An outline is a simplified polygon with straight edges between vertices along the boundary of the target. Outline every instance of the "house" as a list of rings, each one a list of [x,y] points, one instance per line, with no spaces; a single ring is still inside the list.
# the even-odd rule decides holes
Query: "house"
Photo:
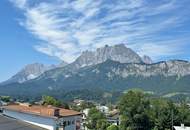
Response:
[[[2,101],[1,99],[0,101],[0,113],[2,113],[2,107],[8,105],[7,103]]]
[[[44,128],[48,130],[78,130],[80,129],[81,117],[81,113],[71,110],[64,109],[62,108],[58,108],[50,106],[47,107],[38,105],[30,105],[24,104],[16,105],[18,104],[14,105],[3,106],[3,115],[5,115],[22,121],[38,126]]]
[[[76,99],[72,102],[76,105],[79,106],[84,102],[86,101],[80,99]]]
[[[106,106],[97,106],[96,108],[101,112],[107,115],[109,112],[109,108]]]
[[[108,116],[107,114],[107,121],[111,124],[115,125],[119,125],[120,123],[120,118],[119,111],[116,109],[115,109],[111,111],[110,111]]]
[[[5,106],[9,104],[1,100],[0,101],[0,106]]]
[[[90,108],[85,108],[87,109],[82,110],[82,117],[81,130],[88,130],[88,129],[85,125],[89,111],[90,111]]]
[[[180,125],[182,126],[174,126],[174,130],[190,130],[190,127],[187,127],[183,124]]]

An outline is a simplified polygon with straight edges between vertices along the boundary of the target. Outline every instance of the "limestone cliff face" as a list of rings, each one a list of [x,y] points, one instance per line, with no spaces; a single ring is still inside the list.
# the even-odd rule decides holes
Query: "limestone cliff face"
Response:
[[[16,82],[21,83],[25,82],[25,81],[33,79],[37,77],[44,72],[50,69],[49,67],[44,65],[45,64],[35,63],[33,64],[26,65],[22,70],[21,70],[16,74],[10,78],[10,79],[5,82],[8,83],[12,83]]]
[[[189,90],[190,79],[190,62],[181,60],[175,60],[163,61],[155,63],[152,63],[152,60],[147,56],[141,57],[133,51],[122,44],[118,45],[112,46],[106,46],[99,48],[95,51],[86,51],[81,54],[73,63],[65,65],[64,63],[57,66],[49,67],[39,63],[28,65],[14,76],[7,82],[18,82],[21,84],[16,84],[0,85],[1,89],[3,88],[5,92],[9,93],[9,87],[14,89],[14,91],[21,91],[23,88],[23,92],[27,91],[29,85],[30,87],[30,91],[40,92],[56,90],[62,90],[66,91],[78,89],[88,89],[99,88],[107,90],[113,89],[114,90],[124,90],[137,87],[137,88],[141,88],[146,90],[163,92],[181,91],[179,92]]]
[[[190,62],[177,60],[172,60],[168,61],[165,61],[157,63],[151,64],[133,64],[135,63],[129,64],[125,64],[117,66],[111,68],[109,76],[110,75],[112,74],[114,77],[115,75],[120,76],[124,78],[126,78],[129,76],[141,76],[145,77],[158,76],[168,77],[173,76],[178,76],[182,77],[188,75],[190,75]]]
[[[141,63],[143,62],[140,56],[132,50],[129,48],[128,48],[123,44],[118,44],[120,45],[110,46],[107,45],[101,48],[99,48],[95,51],[86,51],[81,54],[81,56],[79,56],[73,64],[78,67],[80,67],[78,68],[91,65],[95,65],[101,63],[102,63],[109,59],[115,61],[117,61],[121,63]]]
[[[152,64],[153,62],[153,61],[149,56],[145,55],[142,57],[142,61],[147,64]]]

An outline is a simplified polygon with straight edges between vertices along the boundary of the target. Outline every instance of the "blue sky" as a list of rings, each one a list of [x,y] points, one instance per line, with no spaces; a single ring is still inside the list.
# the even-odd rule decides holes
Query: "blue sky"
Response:
[[[112,45],[120,43],[124,43],[128,47],[133,49],[140,55],[148,55],[155,61],[174,59],[179,59],[190,60],[190,43],[189,45],[190,37],[190,5],[190,0],[161,0],[157,1],[151,0],[111,0],[107,1],[101,0],[93,1],[95,0],[1,0],[0,5],[0,66],[0,81],[7,79],[21,69],[24,65],[36,62],[47,64],[55,64],[63,60],[71,62],[85,50],[94,50],[98,47],[104,46],[105,44]]]

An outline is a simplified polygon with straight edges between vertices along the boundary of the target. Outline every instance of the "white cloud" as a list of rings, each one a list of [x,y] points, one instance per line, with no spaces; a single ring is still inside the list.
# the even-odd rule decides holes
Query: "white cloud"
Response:
[[[185,20],[185,18],[180,15],[173,15],[173,12],[180,8],[179,4],[177,5],[175,0],[170,0],[161,2],[155,6],[154,4],[148,3],[144,0],[128,0],[112,1],[106,2],[102,0],[98,1],[90,0],[78,0],[74,1],[66,0],[56,0],[53,2],[48,2],[40,0],[32,6],[28,0],[11,0],[16,6],[22,10],[26,17],[21,21],[22,25],[44,43],[35,46],[36,50],[51,56],[57,57],[68,62],[72,62],[78,55],[82,51],[88,49],[93,50],[97,47],[100,47],[107,44],[111,45],[121,43],[126,43],[141,54],[146,54],[156,59],[160,56],[169,56],[175,53],[178,54],[181,50],[177,48],[181,45],[177,44],[174,45],[166,36],[162,35],[165,31],[180,27]],[[165,40],[166,45],[157,41]],[[174,40],[178,39],[179,43],[180,41],[179,37],[173,37]]]
[[[25,9],[27,6],[27,4],[28,0],[9,0],[13,3],[14,3],[15,6],[21,9]]]
[[[179,55],[181,52],[181,50],[175,45],[171,46],[170,44],[160,44],[150,43],[147,43],[143,44],[137,47],[139,48],[136,49],[137,51],[141,56],[145,55],[145,52],[150,55],[153,59],[154,60],[158,60],[160,58],[164,57],[168,56],[167,57]]]

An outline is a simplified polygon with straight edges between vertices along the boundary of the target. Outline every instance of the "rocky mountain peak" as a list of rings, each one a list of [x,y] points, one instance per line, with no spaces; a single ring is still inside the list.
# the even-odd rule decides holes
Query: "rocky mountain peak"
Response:
[[[38,63],[32,63],[34,64],[29,64],[24,67],[21,71],[29,72],[36,71],[40,71],[46,66],[44,64]]]
[[[13,83],[19,82],[17,83],[22,83],[28,80],[29,80],[33,79],[37,77],[44,72],[52,68],[51,66],[47,66],[43,64],[39,63],[32,63],[34,64],[29,64],[27,65],[17,73],[9,79],[6,81],[2,83],[6,84]]]
[[[38,63],[34,63],[32,64],[26,65],[25,67],[10,79],[11,80],[13,80],[21,83],[31,79],[33,79],[37,77],[41,74],[47,70],[49,70],[49,66],[43,65],[45,64]]]
[[[65,67],[68,63],[67,63],[64,61],[63,60],[60,64],[54,65],[46,65],[39,63],[34,63],[26,65],[26,66],[13,76],[9,79],[6,81],[0,84],[18,83],[22,83],[29,80],[37,78],[39,76],[46,71],[51,70],[57,68]]]
[[[101,63],[102,63],[109,59],[115,61],[117,61],[121,63],[143,63],[143,62],[140,56],[132,50],[129,48],[128,48],[123,44],[116,44],[118,45],[111,46],[105,45],[104,47],[98,48],[94,51],[84,51],[76,60],[73,64],[78,67],[82,67],[91,65],[95,65]]]
[[[153,61],[149,56],[145,55],[142,57],[142,61],[147,64],[152,64],[153,62]]]
[[[64,61],[63,61],[57,65],[52,65],[52,68],[56,68],[65,67],[67,64],[68,66],[68,63]]]

